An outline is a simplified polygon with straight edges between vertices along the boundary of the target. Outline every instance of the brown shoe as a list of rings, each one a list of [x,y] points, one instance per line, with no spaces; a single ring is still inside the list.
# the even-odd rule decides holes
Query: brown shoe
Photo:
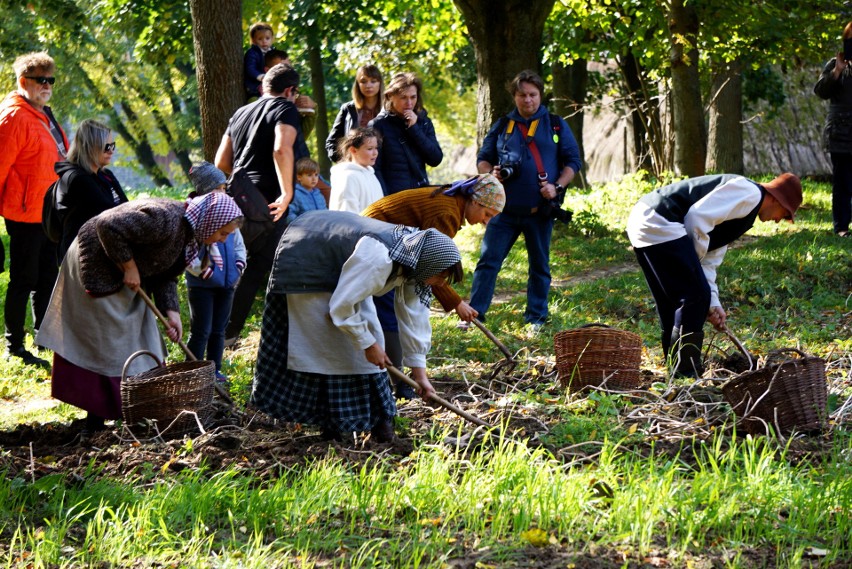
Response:
[[[393,419],[384,419],[375,425],[371,431],[371,439],[377,442],[384,443],[393,441],[395,437],[393,423]]]

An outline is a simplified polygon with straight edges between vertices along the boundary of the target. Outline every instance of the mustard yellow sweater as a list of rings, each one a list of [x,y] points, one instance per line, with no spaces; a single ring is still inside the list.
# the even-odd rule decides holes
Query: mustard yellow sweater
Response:
[[[390,223],[399,224],[425,229],[433,228],[452,238],[456,235],[463,223],[466,200],[463,196],[447,196],[441,193],[433,197],[431,195],[437,188],[433,186],[398,192],[374,202],[363,211],[362,215]],[[446,283],[440,286],[433,286],[433,292],[444,310],[448,312],[454,310],[461,301],[461,297]]]

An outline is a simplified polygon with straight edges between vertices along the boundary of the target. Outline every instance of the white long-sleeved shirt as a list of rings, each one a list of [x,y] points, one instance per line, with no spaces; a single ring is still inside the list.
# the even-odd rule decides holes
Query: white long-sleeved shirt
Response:
[[[288,368],[301,371],[330,374],[375,373],[379,369],[365,359],[364,350],[376,342],[385,345],[372,297],[395,290],[395,312],[398,320],[404,367],[426,367],[426,357],[431,347],[431,325],[429,319],[429,308],[422,304],[415,291],[414,281],[406,279],[394,266],[386,246],[372,237],[362,237],[344,265],[335,290],[331,293],[288,294],[288,306],[290,318],[290,346],[288,358]],[[347,338],[347,346],[334,342],[336,334],[332,326]]]
[[[717,270],[723,259],[727,250],[727,245],[708,252],[710,238],[709,233],[722,222],[747,216],[761,202],[761,191],[754,182],[744,177],[736,177],[720,185],[690,207],[682,224],[667,220],[650,206],[641,201],[634,206],[627,223],[627,231],[630,242],[636,248],[646,247],[675,240],[687,235],[692,242],[711,290],[711,307],[721,307],[716,280]]]
[[[382,188],[372,166],[362,166],[353,162],[345,161],[332,166],[330,173],[331,190],[329,210],[348,211],[359,214],[367,207],[384,196]]]

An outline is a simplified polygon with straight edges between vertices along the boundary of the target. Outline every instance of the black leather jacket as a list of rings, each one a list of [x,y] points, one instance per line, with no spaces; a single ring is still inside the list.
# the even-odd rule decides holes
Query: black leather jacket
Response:
[[[341,139],[352,129],[358,127],[358,116],[354,101],[349,101],[341,106],[327,138],[325,142],[325,146],[329,159],[333,162],[339,162],[341,159],[338,149],[338,145]]]

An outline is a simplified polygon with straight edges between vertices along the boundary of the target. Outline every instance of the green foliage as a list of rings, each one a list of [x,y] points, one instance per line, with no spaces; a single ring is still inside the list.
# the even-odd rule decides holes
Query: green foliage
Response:
[[[767,66],[756,69],[747,68],[743,72],[743,96],[744,110],[749,111],[753,110],[756,102],[762,100],[766,101],[771,111],[770,118],[776,114],[778,109],[782,107],[786,101],[783,81],[776,69]]]

